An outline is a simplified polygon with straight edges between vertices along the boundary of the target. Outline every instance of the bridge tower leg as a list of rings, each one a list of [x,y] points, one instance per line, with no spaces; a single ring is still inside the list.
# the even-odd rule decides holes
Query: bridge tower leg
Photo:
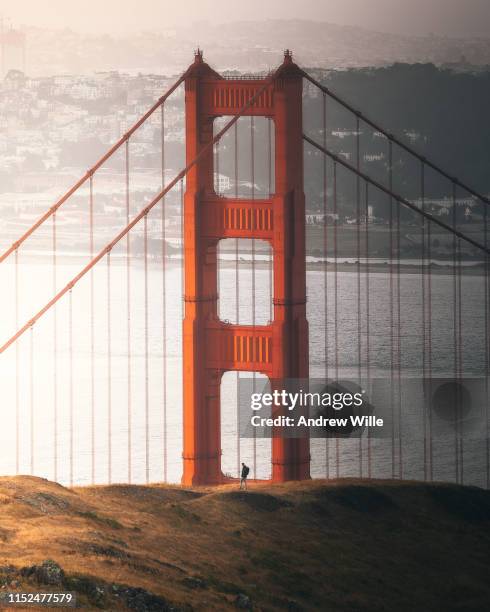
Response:
[[[275,194],[267,199],[256,200],[224,198],[215,194],[212,146],[187,175],[184,202],[184,229],[185,309],[183,325],[183,372],[184,418],[183,484],[192,485],[220,483],[224,480],[221,470],[220,388],[223,373],[229,370],[262,372],[278,386],[284,378],[308,378],[308,327],[306,317],[305,210],[303,187],[302,99],[302,75],[292,60],[291,54],[286,52],[284,62],[278,70],[273,84],[257,97],[244,114],[269,117],[275,122]],[[274,320],[266,326],[232,325],[218,320],[217,249],[219,241],[226,238],[264,239],[271,244],[274,258]],[[185,99],[186,161],[191,162],[212,139],[214,118],[225,115],[235,115],[264,86],[264,79],[224,79],[207,65],[198,50],[185,78]],[[272,437],[272,480],[276,482],[309,478],[309,438]]]

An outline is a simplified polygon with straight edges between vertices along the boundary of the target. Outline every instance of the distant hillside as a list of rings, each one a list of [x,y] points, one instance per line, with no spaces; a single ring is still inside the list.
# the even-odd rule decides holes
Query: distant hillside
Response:
[[[406,611],[478,611],[490,609],[490,586],[488,580],[490,541],[490,492],[468,487],[385,481],[315,481],[274,486],[252,485],[249,492],[239,492],[235,486],[188,490],[175,486],[133,486],[121,485],[72,489],[32,477],[0,478],[1,590],[76,590],[82,609],[131,610],[229,610],[238,608],[259,610]]]
[[[487,109],[490,98],[490,71],[468,73],[436,67],[432,64],[395,64],[387,67],[333,71],[313,70],[313,74],[334,92],[388,131],[398,136],[414,149],[450,173],[484,194],[490,193],[490,151],[488,145],[490,138],[490,118]],[[337,104],[328,99],[327,106],[328,147],[348,155],[351,162],[355,159],[356,140],[352,133],[356,120]],[[361,123],[362,134],[360,139],[361,169],[381,182],[385,182],[388,170],[388,143]],[[393,150],[395,191],[408,199],[420,197],[420,165],[395,146]],[[320,100],[313,88],[304,99],[305,131],[321,142],[322,112]],[[307,173],[305,182],[312,202],[321,193],[323,176],[321,155],[317,155],[316,165],[309,156],[305,169]],[[438,179],[435,173],[425,171],[425,197],[451,196],[451,187],[449,181]],[[350,186],[351,191],[343,190],[353,209],[353,179],[342,172],[339,178]],[[372,190],[379,203],[377,214],[386,217],[388,208],[385,199]],[[464,198],[468,195],[462,190],[457,190],[457,198]],[[351,130],[339,138],[334,131]],[[371,154],[374,160],[365,161]]]
[[[267,70],[280,62],[284,48],[290,47],[302,65],[331,68],[387,65],[394,62],[432,62],[436,64],[464,61],[474,65],[490,64],[490,39],[480,38],[462,39],[431,35],[422,37],[397,35],[356,27],[302,20],[266,20],[226,23],[198,22],[185,27],[162,29],[129,36],[97,35],[87,36],[68,29],[54,30],[27,27],[27,71],[30,76],[49,75],[60,73],[85,73],[97,70],[125,70],[162,73],[180,72],[188,66],[192,59],[192,53],[198,45],[204,48],[206,58],[220,70],[235,69],[246,71]]]

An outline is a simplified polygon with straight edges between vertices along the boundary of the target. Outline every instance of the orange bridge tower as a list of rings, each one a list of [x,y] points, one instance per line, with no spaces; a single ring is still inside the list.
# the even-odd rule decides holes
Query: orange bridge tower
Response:
[[[187,174],[184,213],[185,314],[183,324],[183,378],[184,418],[183,485],[213,484],[225,481],[221,469],[220,388],[223,372],[231,370],[263,373],[275,382],[285,378],[308,378],[308,327],[306,316],[305,211],[303,186],[302,95],[302,73],[293,62],[291,53],[287,52],[270,85],[253,102],[242,115],[271,117],[275,125],[275,193],[267,199],[237,199],[218,196],[214,189],[213,151],[211,145]],[[233,325],[219,320],[217,308],[218,288],[217,249],[219,241],[227,238],[260,239],[268,241],[272,247],[274,280],[273,295],[273,322],[265,326]],[[186,158],[188,164],[213,140],[213,122],[217,117],[236,114],[264,87],[265,79],[225,79],[207,65],[198,50],[185,78]],[[272,482],[309,478],[310,455],[308,438],[286,438],[277,436],[272,438]]]

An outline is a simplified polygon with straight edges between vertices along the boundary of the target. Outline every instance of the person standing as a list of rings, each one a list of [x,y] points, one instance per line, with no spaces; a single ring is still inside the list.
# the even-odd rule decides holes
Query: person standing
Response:
[[[241,476],[240,485],[240,489],[245,488],[243,489],[247,490],[247,478],[250,471],[250,469],[243,461],[242,464]]]

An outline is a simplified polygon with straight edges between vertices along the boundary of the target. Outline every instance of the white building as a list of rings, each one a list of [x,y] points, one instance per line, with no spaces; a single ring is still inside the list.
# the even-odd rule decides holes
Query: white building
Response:
[[[231,186],[231,182],[229,177],[220,173],[214,173],[214,180],[215,190],[219,193],[225,192],[230,190]]]

